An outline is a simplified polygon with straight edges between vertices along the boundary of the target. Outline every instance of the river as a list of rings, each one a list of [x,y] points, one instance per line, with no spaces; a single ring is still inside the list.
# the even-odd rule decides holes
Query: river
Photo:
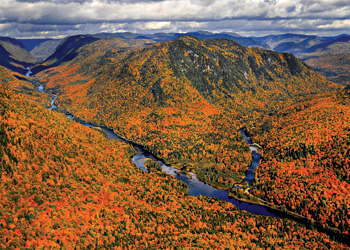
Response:
[[[255,146],[253,146],[253,143],[248,131],[247,132],[246,128],[241,128],[240,131],[242,136],[245,141],[249,146],[252,153],[252,162],[251,164],[245,172],[245,177],[243,181],[242,182],[246,181],[248,184],[248,186],[252,186],[255,181],[255,171],[258,166],[259,166],[261,158],[262,158],[261,154],[260,154]]]
[[[178,169],[168,166],[163,162],[155,157],[149,152],[145,150],[141,147],[135,144],[120,137],[111,130],[103,127],[99,127],[108,137],[109,140],[121,140],[125,142],[130,143],[134,147],[137,152],[132,158],[132,159],[136,166],[145,171],[149,171],[144,167],[145,159],[150,158],[160,164],[164,172],[169,174],[173,176],[177,179],[183,182],[188,186],[189,190],[189,195],[194,196],[207,196],[217,198],[224,201],[231,203],[240,209],[248,212],[253,214],[266,216],[277,217],[281,217],[275,213],[270,209],[266,207],[259,205],[246,202],[240,201],[236,199],[229,197],[229,190],[221,190],[214,187],[199,180],[196,174],[191,172],[191,176],[190,176],[179,171]],[[56,95],[52,100],[49,109],[51,110],[57,107],[54,103],[57,97]],[[87,123],[80,123],[83,125],[89,127],[98,127]],[[75,118],[71,115],[67,115],[68,119],[72,119]]]
[[[257,215],[261,215],[275,217],[281,217],[270,209],[266,207],[259,205],[240,201],[234,198],[229,197],[229,190],[224,190],[218,189],[210,185],[203,182],[198,179],[196,174],[191,172],[191,176],[183,173],[178,169],[168,166],[162,161],[153,156],[151,153],[145,150],[141,147],[129,141],[127,141],[117,135],[111,130],[103,127],[99,127],[108,137],[109,140],[121,140],[128,143],[132,144],[137,152],[132,158],[132,159],[136,166],[145,171],[149,171],[144,166],[146,158],[150,158],[161,165],[163,172],[167,173],[173,176],[177,179],[183,182],[188,186],[189,190],[189,195],[194,196],[200,196],[198,195],[213,197],[231,203],[240,209]],[[80,123],[83,125],[89,127],[98,127],[92,125],[88,123]],[[73,116],[68,114],[68,118],[72,120]],[[50,107],[51,110],[54,107]]]
[[[30,67],[25,68],[28,70],[25,76],[29,77],[32,73],[31,69],[30,68]]]

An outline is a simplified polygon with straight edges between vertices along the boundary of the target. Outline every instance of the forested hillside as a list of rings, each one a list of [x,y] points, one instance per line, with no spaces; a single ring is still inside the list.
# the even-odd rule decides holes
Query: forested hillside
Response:
[[[43,42],[34,47],[30,52],[38,61],[38,62],[42,62],[46,60],[49,56],[51,56],[57,46],[59,45],[60,41],[59,39],[51,40],[50,38],[50,40]]]
[[[7,86],[13,90],[23,94],[23,96],[27,99],[35,100],[43,106],[48,107],[50,103],[51,96],[47,94],[41,93],[40,94],[37,90],[37,86],[32,83],[32,82],[28,80],[23,77],[24,76],[20,77],[15,73],[11,73],[5,68],[1,66],[0,67],[1,84]],[[18,78],[22,78],[22,80],[16,79],[15,74]]]
[[[251,48],[247,48],[227,39],[212,39],[203,41],[191,36],[184,36],[170,42],[162,42],[132,51],[119,48],[106,52],[99,57],[85,51],[99,50],[100,46],[95,42],[78,49],[76,59],[46,71],[40,72],[37,76],[45,85],[48,90],[59,94],[57,101],[61,110],[73,114],[76,119],[107,126],[114,129],[117,133],[127,138],[140,143],[167,162],[186,167],[198,172],[204,171],[202,167],[210,169],[209,173],[201,175],[208,182],[227,188],[240,179],[251,158],[249,149],[241,139],[238,129],[248,123],[253,123],[258,119],[285,106],[307,95],[329,90],[337,87],[315,72],[291,55]]]
[[[135,152],[131,146],[119,141],[108,141],[103,133],[68,120],[66,116],[43,108],[33,101],[27,101],[23,95],[16,93],[0,83],[0,231],[0,248],[5,249],[27,248],[34,249],[60,248],[65,249],[80,249],[127,248],[142,249],[177,248],[251,249],[282,248],[319,248],[344,249],[348,247],[332,240],[326,235],[310,229],[291,221],[251,215],[238,210],[232,204],[205,197],[196,198],[186,195],[182,184],[172,177],[162,174],[144,172],[132,165],[129,157]]]
[[[350,197],[349,193],[350,187],[350,133],[350,111],[349,107],[350,101],[350,92],[348,87],[343,90],[320,95],[308,98],[280,111],[274,116],[266,118],[263,123],[255,128],[253,135],[254,140],[263,147],[263,160],[258,170],[259,174],[259,182],[250,190],[253,194],[281,207],[286,208],[322,225],[322,226],[336,228],[340,232],[348,235],[350,226]]]
[[[14,72],[17,72],[22,74],[26,74],[26,68],[35,64],[36,60],[25,48],[23,44],[17,40],[9,37],[0,37],[0,66],[6,67],[8,69]]]
[[[323,56],[307,59],[305,62],[321,74],[325,76],[330,80],[337,83],[344,85],[350,85],[350,53],[346,54],[339,54],[333,55]]]

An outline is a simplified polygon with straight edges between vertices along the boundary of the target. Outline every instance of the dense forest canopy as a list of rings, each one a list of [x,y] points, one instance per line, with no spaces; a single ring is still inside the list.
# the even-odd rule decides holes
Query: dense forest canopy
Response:
[[[217,248],[221,249],[312,248],[344,249],[349,248],[321,232],[290,220],[251,215],[217,199],[189,196],[183,183],[159,171],[159,166],[149,161],[145,164],[153,171],[147,173],[136,168],[130,158],[136,152],[131,146],[121,141],[109,141],[100,130],[85,127],[75,122],[82,121],[111,128],[119,135],[140,144],[156,156],[184,171],[195,171],[200,179],[217,187],[227,189],[243,178],[245,170],[251,161],[250,148],[242,138],[238,129],[247,125],[253,140],[261,146],[262,160],[258,170],[257,183],[246,191],[245,199],[259,200],[280,210],[296,213],[317,226],[346,238],[349,234],[349,124],[349,89],[330,82],[290,54],[245,47],[228,39],[211,39],[203,41],[193,36],[182,36],[173,41],[154,43],[144,39],[111,38],[85,41],[86,36],[61,41],[60,47],[69,41],[72,50],[56,49],[55,55],[36,67],[38,72],[34,77],[19,76],[0,66],[0,200],[0,248],[123,248],[131,245],[137,248]],[[54,113],[46,109],[55,93],[58,107]],[[59,112],[73,115],[75,121],[69,120]],[[40,84],[44,85],[45,93],[35,91]]]
[[[206,197],[192,197],[185,194],[182,184],[174,178],[163,174],[143,172],[131,164],[130,157],[134,152],[131,146],[119,141],[109,141],[100,131],[85,127],[68,119],[63,115],[40,107],[36,102],[27,100],[21,95],[0,84],[0,152],[1,156],[0,221],[1,248],[62,248],[66,249],[81,248],[93,249],[132,246],[136,248],[196,247],[201,248],[235,249],[246,248],[256,249],[269,247],[344,248],[345,246],[332,240],[326,235],[305,227],[292,221],[252,215],[239,210],[230,204]]]

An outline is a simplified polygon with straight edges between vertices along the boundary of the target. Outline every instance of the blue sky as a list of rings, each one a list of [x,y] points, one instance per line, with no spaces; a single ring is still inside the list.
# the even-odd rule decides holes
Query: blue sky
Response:
[[[292,33],[310,34],[324,36],[330,36],[345,33],[350,34],[350,7],[349,0],[202,0],[0,0],[0,36],[7,36],[19,38],[42,38],[46,37],[61,38],[68,35],[83,34],[90,34],[102,32],[121,32],[126,31],[142,33],[171,32],[183,32],[203,30],[218,32],[226,31],[235,32],[244,36],[262,36],[271,34]]]

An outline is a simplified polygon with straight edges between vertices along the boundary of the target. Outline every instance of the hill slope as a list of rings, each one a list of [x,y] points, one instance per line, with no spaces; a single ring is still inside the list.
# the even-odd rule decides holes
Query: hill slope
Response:
[[[335,55],[323,56],[307,59],[305,62],[311,67],[331,81],[344,85],[350,85],[350,53],[348,54],[339,54]]]
[[[350,185],[350,145],[349,135],[350,127],[350,112],[349,108],[350,100],[350,92],[348,87],[340,92],[334,92],[308,98],[280,111],[274,116],[270,117],[254,130],[253,139],[263,147],[263,160],[259,169],[259,184],[253,187],[252,193],[274,204],[298,213],[307,218],[315,221],[326,227],[333,227],[345,234],[349,235],[350,221],[349,205],[350,199],[349,191]]]
[[[37,90],[37,86],[36,86],[30,81],[24,78],[22,78],[22,80],[17,79],[20,77],[17,74],[10,72],[5,68],[1,66],[0,65],[1,84],[2,84],[20,93],[28,99],[37,101],[39,103],[44,107],[48,107],[50,103],[50,101],[52,97],[48,94],[43,94],[38,92]]]
[[[24,74],[27,72],[26,68],[36,63],[36,59],[26,50],[22,43],[13,38],[5,37],[0,37],[0,65],[12,71]]]
[[[80,48],[80,47],[98,40],[99,39],[86,35],[77,35],[75,36],[71,36],[64,39],[57,46],[54,51],[41,65],[37,65],[30,70],[34,73],[32,74],[34,74],[42,70],[56,66],[62,62],[66,62],[72,60],[75,56],[76,50]]]
[[[302,57],[305,62],[312,67],[319,73],[324,75],[330,80],[347,86],[350,82],[350,77],[349,72],[350,64],[349,60],[350,54],[350,36],[346,37],[341,37],[332,41],[327,43],[321,44],[310,49],[310,52],[302,54]]]
[[[129,157],[134,152],[130,146],[118,141],[108,141],[102,133],[75,123],[69,120],[63,115],[42,108],[32,101],[25,101],[23,97],[0,84],[0,201],[0,248],[33,248],[37,249],[52,248],[74,249],[79,248],[99,249],[123,248],[131,246],[136,249],[147,248],[197,248],[241,249],[245,248],[260,249],[273,246],[284,248],[298,247],[313,248],[345,248],[347,247],[332,240],[328,236],[290,221],[251,215],[238,210],[231,204],[204,197],[198,198],[187,196],[183,193],[183,186],[175,178],[156,173],[146,173],[132,166]]]
[[[329,82],[291,55],[251,48],[247,48],[227,39],[215,39],[202,41],[192,36],[184,36],[170,42],[162,42],[127,53],[122,53],[118,50],[105,54],[94,69],[93,73],[79,66],[79,60],[59,66],[51,71],[41,72],[38,76],[48,89],[60,93],[57,102],[65,111],[74,115],[78,119],[107,126],[114,129],[117,133],[127,138],[140,143],[169,163],[184,165],[195,171],[203,171],[203,167],[216,170],[204,175],[205,181],[228,188],[236,181],[240,179],[250,159],[249,149],[241,139],[238,129],[246,123],[253,123],[257,119],[286,105],[303,96],[333,89]],[[91,49],[90,44],[79,53]],[[89,61],[89,53],[84,60]]]
[[[49,39],[51,40],[45,41],[35,46],[30,52],[39,62],[45,61],[48,57],[52,55],[52,54],[55,50],[56,47],[60,44],[61,40],[53,40]]]

